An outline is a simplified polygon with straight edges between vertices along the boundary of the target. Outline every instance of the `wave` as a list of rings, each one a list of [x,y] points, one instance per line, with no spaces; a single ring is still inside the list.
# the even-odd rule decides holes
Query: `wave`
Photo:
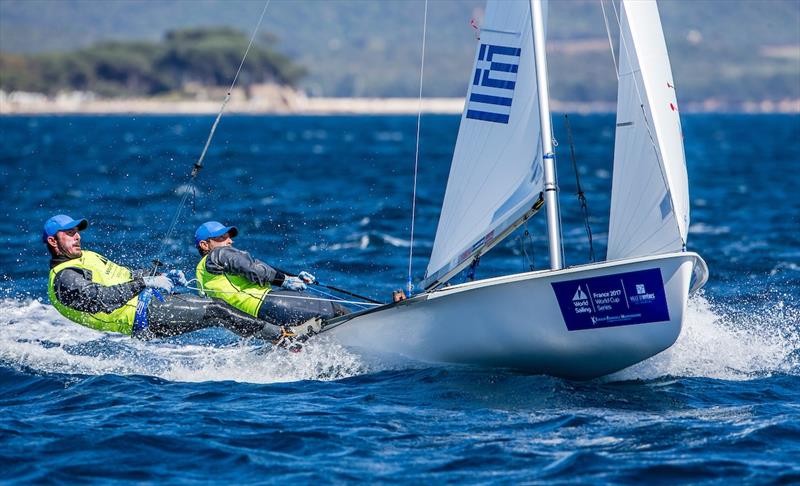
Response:
[[[702,223],[695,223],[690,225],[689,230],[690,234],[704,234],[715,235],[726,234],[731,232],[731,228],[728,226],[716,226],[708,224]]]
[[[744,309],[729,305],[716,305],[703,294],[699,292],[689,300],[686,318],[681,334],[673,346],[650,359],[612,375],[609,380],[652,379],[668,376],[681,377],[701,377],[728,380],[744,380],[761,378],[775,374],[800,374],[800,308],[796,308],[782,300],[762,303],[760,308]]]
[[[346,249],[357,249],[364,250],[368,248],[378,248],[384,244],[392,247],[401,248],[408,248],[410,245],[410,240],[401,238],[385,233],[373,231],[363,232],[355,233],[347,237],[347,241],[336,243],[322,243],[312,245],[309,249],[314,252],[321,251],[336,251]],[[431,240],[415,239],[414,244],[415,248],[429,248],[433,246]]]
[[[196,197],[203,195],[203,193],[196,185],[185,183],[187,184],[182,184],[176,187],[174,191],[174,195],[182,196],[188,193]]]
[[[118,334],[101,333],[75,324],[62,317],[53,307],[36,300],[22,301],[4,298],[0,303],[0,363],[14,368],[31,370],[36,373],[48,373],[94,375],[142,375],[183,382],[228,381],[255,383],[292,382],[302,380],[334,380],[362,374],[369,371],[360,358],[336,344],[321,338],[309,343],[297,354],[258,341],[233,339],[227,331],[207,331],[169,340],[142,341]]]

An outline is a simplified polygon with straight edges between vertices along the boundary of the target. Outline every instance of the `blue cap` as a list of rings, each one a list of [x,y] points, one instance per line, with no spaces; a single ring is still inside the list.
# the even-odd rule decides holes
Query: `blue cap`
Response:
[[[76,227],[80,231],[88,227],[89,223],[85,218],[74,219],[67,215],[60,214],[50,218],[45,222],[42,237],[43,242],[47,244],[47,238],[51,236],[55,236],[58,231],[66,231]]]
[[[229,233],[231,238],[237,236],[238,232],[237,228],[234,226],[226,226],[217,221],[208,221],[199,226],[195,233],[195,243],[198,248],[201,241],[220,236]]]

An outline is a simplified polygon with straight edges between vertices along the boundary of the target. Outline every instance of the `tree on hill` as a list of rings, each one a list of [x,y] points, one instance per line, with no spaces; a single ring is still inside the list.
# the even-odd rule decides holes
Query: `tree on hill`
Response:
[[[156,67],[171,75],[174,84],[182,85],[192,82],[213,86],[224,86],[229,85],[250,40],[243,34],[229,27],[219,28],[196,28],[167,32],[163,53],[156,62]],[[259,46],[254,46],[249,53],[243,68],[241,80],[245,86],[252,83],[273,82],[284,84],[295,84],[305,73],[304,69],[292,64],[288,58],[272,50]],[[268,42],[274,42],[273,38],[267,37]]]
[[[64,53],[53,53],[24,56],[0,54],[0,88],[8,91],[21,90],[42,92],[52,94],[62,90],[79,90],[92,91],[105,96],[154,95],[181,91],[190,83],[212,86],[229,86],[250,40],[245,34],[230,28],[192,28],[168,32],[161,43],[137,42],[102,42],[86,48]],[[270,82],[293,85],[305,75],[305,69],[292,63],[289,59],[273,50],[269,45],[277,42],[271,37],[266,37],[251,47],[240,78],[241,85]]]

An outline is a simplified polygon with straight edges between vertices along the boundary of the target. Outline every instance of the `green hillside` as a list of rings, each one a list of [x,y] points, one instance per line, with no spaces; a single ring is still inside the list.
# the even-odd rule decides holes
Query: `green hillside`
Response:
[[[424,1],[418,0],[337,0],[272,0],[262,29],[281,41],[272,47],[309,72],[299,84],[312,94],[332,96],[417,96]],[[659,4],[676,80],[682,102],[715,99],[725,102],[772,99],[800,98],[800,2],[793,0],[740,1],[736,0],[665,0]],[[0,51],[14,53],[63,51],[111,40],[159,41],[167,30],[190,27],[226,25],[250,33],[264,4],[255,0],[119,0],[103,2],[92,0],[0,0]],[[597,0],[551,1],[549,31],[553,97],[571,101],[613,101],[616,82],[600,5]],[[469,25],[472,18],[482,18],[483,0],[430,0],[424,93],[428,96],[463,96],[474,52],[476,31]]]
[[[21,55],[0,53],[0,88],[9,91],[32,91],[54,94],[62,90],[90,91],[107,97],[130,96],[149,96],[186,91],[189,86],[227,86],[240,65],[242,54],[250,43],[247,35],[229,27],[191,28],[168,32],[161,42],[137,41],[103,41],[92,46],[71,51]],[[252,47],[243,67],[240,85],[247,87],[253,83],[276,82],[282,84],[295,84],[306,72],[282,55],[273,51],[262,40]]]

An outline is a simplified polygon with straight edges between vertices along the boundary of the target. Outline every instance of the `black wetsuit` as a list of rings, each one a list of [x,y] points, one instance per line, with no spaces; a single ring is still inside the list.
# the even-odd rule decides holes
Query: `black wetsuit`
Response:
[[[346,314],[350,311],[341,305],[325,300],[306,297],[301,293],[289,290],[273,290],[266,294],[258,312],[258,317],[266,321],[280,325],[287,325],[298,324],[315,317],[320,317],[325,319]],[[205,269],[210,273],[216,275],[228,274],[241,276],[253,283],[263,286],[269,284],[275,288],[281,286],[287,278],[286,274],[257,259],[253,258],[248,252],[229,246],[224,246],[213,249],[206,258]]]
[[[143,333],[137,333],[135,337],[164,337],[173,336],[209,327],[223,327],[243,337],[261,337],[265,339],[274,339],[282,333],[279,327],[241,312],[223,301],[186,294],[164,295],[164,302],[156,298],[151,299],[147,309],[148,326]],[[64,305],[79,311],[90,313],[104,312],[109,313],[121,307],[146,288],[143,277],[146,272],[142,270],[133,270],[131,281],[111,286],[105,286],[92,282],[92,271],[73,267],[67,267],[56,274],[54,282],[54,291],[59,301]],[[69,260],[65,257],[55,257],[50,260],[50,269]]]

